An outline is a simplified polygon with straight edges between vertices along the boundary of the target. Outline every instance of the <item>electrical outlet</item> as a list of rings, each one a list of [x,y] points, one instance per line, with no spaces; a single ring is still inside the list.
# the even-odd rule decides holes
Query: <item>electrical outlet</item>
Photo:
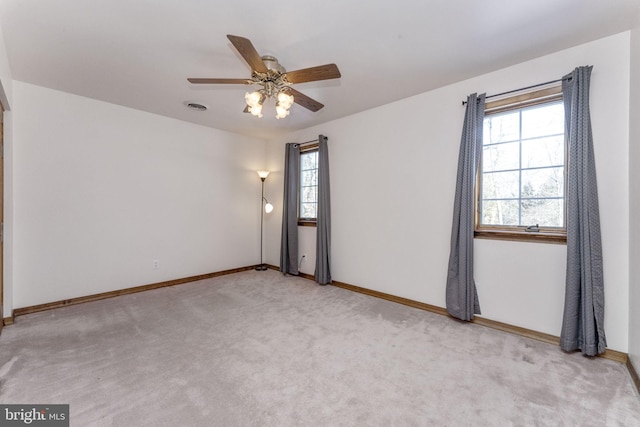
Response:
[[[153,260],[153,269],[159,269],[160,265],[160,261],[156,259],[157,260]]]

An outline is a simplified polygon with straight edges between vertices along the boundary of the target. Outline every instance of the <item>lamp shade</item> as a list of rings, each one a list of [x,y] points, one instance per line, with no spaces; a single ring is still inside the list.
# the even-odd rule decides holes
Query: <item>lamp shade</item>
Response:
[[[268,202],[267,202],[264,207],[265,212],[268,213],[272,212],[274,208],[273,205]]]
[[[261,179],[266,179],[268,176],[270,172],[271,171],[263,170],[258,170],[257,173]]]

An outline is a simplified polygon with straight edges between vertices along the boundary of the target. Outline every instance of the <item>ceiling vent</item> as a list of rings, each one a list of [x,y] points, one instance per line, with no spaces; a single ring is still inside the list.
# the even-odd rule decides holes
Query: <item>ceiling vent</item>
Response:
[[[185,101],[185,105],[187,106],[187,108],[198,111],[206,111],[208,108],[209,107],[205,105],[197,102],[193,102],[190,101],[186,102]]]

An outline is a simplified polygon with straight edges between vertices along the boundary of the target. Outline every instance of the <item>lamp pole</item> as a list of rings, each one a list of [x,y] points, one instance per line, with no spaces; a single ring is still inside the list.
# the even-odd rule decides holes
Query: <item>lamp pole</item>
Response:
[[[261,180],[261,197],[260,210],[261,214],[260,235],[260,264],[254,269],[257,271],[264,271],[268,269],[263,262],[263,230],[264,208],[264,200],[265,202],[264,193],[264,183],[270,171],[257,171],[258,174]]]

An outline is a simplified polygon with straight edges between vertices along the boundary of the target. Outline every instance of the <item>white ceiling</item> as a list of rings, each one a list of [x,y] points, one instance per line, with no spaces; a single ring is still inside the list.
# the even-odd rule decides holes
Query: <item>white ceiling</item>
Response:
[[[291,0],[263,1],[167,0],[1,0],[0,18],[13,79],[233,132],[265,138],[332,120],[536,57],[633,28],[640,15],[640,0],[393,0],[333,0],[317,1]],[[298,84],[295,88],[326,105],[315,114],[295,104],[288,119],[276,120],[273,106],[266,106],[261,120],[243,112],[245,85],[194,86],[187,82],[187,77],[249,78],[251,70],[226,38],[227,33],[250,38],[259,53],[275,55],[288,71],[336,62],[342,74],[342,79]],[[184,101],[197,101],[211,107],[205,113],[186,109]]]

